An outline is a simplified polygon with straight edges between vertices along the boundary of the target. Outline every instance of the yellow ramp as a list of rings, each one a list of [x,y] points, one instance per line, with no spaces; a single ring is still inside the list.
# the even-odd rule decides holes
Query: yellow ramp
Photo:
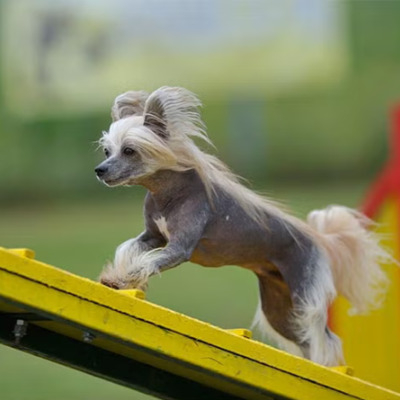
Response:
[[[248,330],[227,331],[145,301],[142,291],[116,291],[89,280],[74,275],[33,259],[33,252],[25,250],[7,250],[0,247],[0,339],[2,343],[156,396],[167,399],[308,399],[338,400],[343,399],[400,399],[400,394],[343,373],[346,369],[329,369],[300,358],[285,353],[251,339]]]

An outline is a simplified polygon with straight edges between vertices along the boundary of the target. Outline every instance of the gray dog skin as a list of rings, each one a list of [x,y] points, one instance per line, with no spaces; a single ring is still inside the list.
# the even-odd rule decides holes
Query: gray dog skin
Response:
[[[101,283],[114,289],[145,288],[149,277],[189,261],[208,267],[218,267],[226,265],[237,265],[254,272],[259,280],[260,305],[255,322],[283,349],[325,365],[337,365],[343,362],[340,340],[327,328],[327,308],[336,294],[334,264],[330,255],[335,243],[322,240],[323,232],[317,232],[327,220],[328,210],[313,216],[315,228],[288,215],[272,202],[265,202],[238,183],[219,161],[198,149],[189,136],[205,138],[198,111],[199,102],[193,94],[182,88],[163,87],[149,95],[144,92],[127,92],[117,97],[112,109],[113,124],[100,140],[107,157],[95,170],[99,180],[110,186],[125,185],[141,185],[148,189],[144,206],[145,228],[143,233],[118,247],[114,262],[106,267],[100,277]],[[345,208],[337,206],[334,213],[343,215],[343,225],[357,225],[356,237],[363,228],[358,221],[361,217]],[[342,259],[348,257],[349,250],[338,247],[336,251],[345,253]]]

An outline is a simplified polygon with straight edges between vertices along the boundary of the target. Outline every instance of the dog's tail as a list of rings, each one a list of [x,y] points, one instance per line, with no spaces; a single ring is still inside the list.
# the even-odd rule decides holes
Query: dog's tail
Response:
[[[361,213],[355,210],[340,206],[331,206],[323,210],[314,211],[309,214],[307,219],[310,226],[318,232],[320,241],[329,258],[335,286],[337,291],[350,301],[353,307],[350,311],[351,314],[365,313],[371,309],[377,308],[382,304],[388,284],[388,279],[382,269],[380,264],[394,262],[393,258],[380,245],[380,236],[369,229],[375,223]]]

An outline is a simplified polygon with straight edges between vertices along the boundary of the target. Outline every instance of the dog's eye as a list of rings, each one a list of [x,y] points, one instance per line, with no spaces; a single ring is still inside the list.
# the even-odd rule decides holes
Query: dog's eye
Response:
[[[123,150],[123,154],[128,156],[133,155],[135,151],[132,148],[126,147]]]
[[[110,151],[108,149],[104,149],[104,153],[106,158],[108,158],[110,155]]]

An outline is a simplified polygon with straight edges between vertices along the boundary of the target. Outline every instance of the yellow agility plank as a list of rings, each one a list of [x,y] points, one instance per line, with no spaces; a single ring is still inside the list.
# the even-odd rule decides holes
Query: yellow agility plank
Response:
[[[14,251],[0,248],[0,341],[4,343],[128,386],[165,398],[189,398],[248,399],[269,399],[273,398],[334,400],[341,399],[400,399],[399,394],[348,375],[346,371],[326,368],[250,339],[250,332],[243,330],[227,331],[148,302],[141,291],[117,291],[32,259],[33,253],[21,250]]]

